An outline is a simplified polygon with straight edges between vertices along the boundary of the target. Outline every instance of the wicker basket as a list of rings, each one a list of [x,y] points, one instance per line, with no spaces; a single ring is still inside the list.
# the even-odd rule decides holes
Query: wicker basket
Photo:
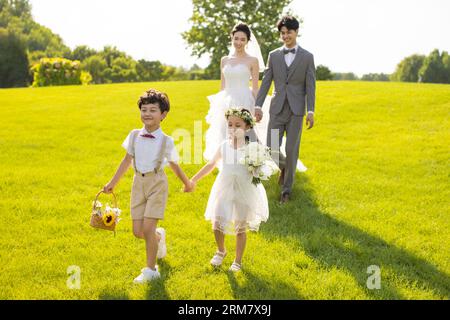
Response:
[[[117,217],[113,224],[109,226],[105,225],[103,220],[101,216],[99,215],[95,209],[95,205],[101,193],[105,193],[103,191],[99,191],[101,192],[98,192],[95,198],[92,209],[90,224],[92,227],[116,232],[115,231],[116,226],[117,222]],[[111,193],[113,197],[114,207],[118,208],[117,207],[117,201],[116,197],[114,193]]]

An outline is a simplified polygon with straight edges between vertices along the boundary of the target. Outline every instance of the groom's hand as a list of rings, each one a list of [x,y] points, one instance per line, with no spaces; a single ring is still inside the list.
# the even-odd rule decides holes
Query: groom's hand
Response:
[[[307,129],[311,129],[314,125],[314,114],[312,113],[308,113],[306,119],[306,124],[308,125]]]
[[[255,109],[255,114],[256,122],[260,122],[262,120],[263,116],[263,112],[261,108],[261,107],[256,106]]]

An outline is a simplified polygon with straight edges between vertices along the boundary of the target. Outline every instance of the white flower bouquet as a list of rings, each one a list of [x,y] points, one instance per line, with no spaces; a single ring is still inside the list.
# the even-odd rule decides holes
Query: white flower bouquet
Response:
[[[245,146],[245,156],[240,159],[238,163],[245,165],[252,176],[252,183],[256,185],[260,183],[263,180],[267,180],[279,170],[278,166],[276,164],[272,159],[270,153],[270,148],[267,147],[257,142],[251,142]]]

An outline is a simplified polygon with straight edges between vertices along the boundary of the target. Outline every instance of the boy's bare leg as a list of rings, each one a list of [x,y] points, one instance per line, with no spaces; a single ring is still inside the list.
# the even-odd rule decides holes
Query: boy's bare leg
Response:
[[[133,232],[136,237],[142,239],[146,240],[147,265],[150,268],[154,270],[156,263],[156,258],[158,247],[158,243],[161,237],[156,231],[158,220],[149,218],[145,218],[142,220],[133,220]]]
[[[143,219],[139,219],[141,220],[132,220],[133,224],[133,233],[135,237],[140,239],[144,239],[143,232]]]
[[[156,233],[156,229],[158,221],[158,219],[144,218],[143,225],[143,235],[146,242],[147,261],[147,265],[150,269],[155,270],[157,252],[158,248],[159,237]]]
[[[141,220],[133,220],[133,233],[135,237],[142,239],[144,239],[143,230],[143,219]],[[159,233],[156,232],[157,237],[159,243],[160,237]]]

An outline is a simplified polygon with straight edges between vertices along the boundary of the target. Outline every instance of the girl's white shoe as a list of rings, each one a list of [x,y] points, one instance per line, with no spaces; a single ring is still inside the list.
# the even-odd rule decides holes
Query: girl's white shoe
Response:
[[[222,264],[223,260],[225,257],[227,253],[226,251],[224,252],[217,251],[213,257],[210,262],[214,267],[218,267]]]
[[[239,264],[235,262],[233,262],[229,269],[229,270],[233,272],[237,272],[241,270],[241,264]]]

